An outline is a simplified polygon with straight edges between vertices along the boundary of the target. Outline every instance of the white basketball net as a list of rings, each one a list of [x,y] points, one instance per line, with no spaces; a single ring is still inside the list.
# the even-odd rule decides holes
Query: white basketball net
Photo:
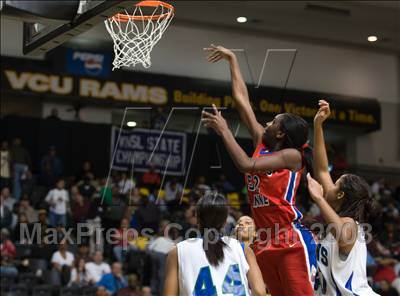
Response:
[[[120,17],[121,13],[104,21],[105,25],[114,42],[114,51],[115,55],[113,63],[113,70],[125,66],[130,67],[140,63],[146,68],[151,67],[151,61],[150,54],[154,46],[161,38],[165,30],[166,30],[174,15],[174,11],[160,4],[156,7],[151,15],[143,13],[141,6],[135,6],[133,13],[123,12],[127,16]]]

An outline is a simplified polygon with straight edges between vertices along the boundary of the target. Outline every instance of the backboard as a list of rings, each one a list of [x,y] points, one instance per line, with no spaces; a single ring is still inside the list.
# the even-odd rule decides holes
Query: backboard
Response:
[[[108,18],[129,7],[134,5],[136,1],[105,0],[101,1],[87,0],[75,1],[2,1],[1,11],[2,15],[23,20],[24,24],[23,29],[23,54],[33,56],[43,54],[76,36],[89,30],[96,25]]]

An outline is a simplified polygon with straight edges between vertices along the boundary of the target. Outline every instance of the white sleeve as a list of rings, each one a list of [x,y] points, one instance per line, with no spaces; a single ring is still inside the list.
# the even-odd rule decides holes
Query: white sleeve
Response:
[[[53,253],[51,260],[51,263],[55,263],[60,264],[59,255],[58,257],[58,252],[54,252],[56,253]]]
[[[92,280],[95,281],[96,279],[95,273],[94,271],[93,264],[91,264],[89,263],[91,262],[87,263],[86,262],[85,267],[88,281]]]
[[[53,190],[50,190],[47,195],[45,199],[46,202],[50,203],[53,197]]]
[[[105,268],[105,273],[111,273],[111,269],[109,264],[105,263],[104,270]]]
[[[71,257],[70,263],[69,261],[70,266],[73,266],[75,259],[74,254],[72,253],[70,253]]]
[[[73,268],[71,271],[71,273],[69,285],[73,284],[74,280],[75,282],[77,278],[77,272],[76,268]]]

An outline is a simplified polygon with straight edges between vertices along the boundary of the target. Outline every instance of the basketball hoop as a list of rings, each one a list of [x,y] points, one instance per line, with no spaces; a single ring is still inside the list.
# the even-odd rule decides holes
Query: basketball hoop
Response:
[[[150,53],[155,45],[161,38],[171,21],[174,15],[174,7],[167,3],[160,1],[150,1],[146,0],[136,4],[132,13],[125,10],[124,13],[119,13],[105,20],[105,25],[114,42],[114,51],[115,55],[113,63],[113,70],[124,66],[129,67],[141,63],[145,68],[149,68],[151,65]],[[152,9],[151,13],[147,12]]]

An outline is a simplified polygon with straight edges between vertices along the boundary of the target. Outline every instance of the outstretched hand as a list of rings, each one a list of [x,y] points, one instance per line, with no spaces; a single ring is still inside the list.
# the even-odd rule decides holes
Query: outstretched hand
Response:
[[[213,129],[218,135],[222,135],[225,132],[229,130],[228,126],[225,119],[222,117],[221,113],[214,104],[213,105],[212,103],[213,113],[202,111],[202,123],[207,127],[209,127]]]
[[[231,50],[230,50],[221,46],[216,46],[213,44],[211,44],[210,47],[202,49],[209,54],[207,56],[206,58],[208,62],[210,62],[214,63],[222,59],[225,59],[229,61],[236,56],[235,55]]]
[[[318,105],[319,103],[319,109],[316,114],[314,118],[314,123],[322,124],[330,115],[331,114],[330,107],[328,102],[324,100],[319,100]]]

